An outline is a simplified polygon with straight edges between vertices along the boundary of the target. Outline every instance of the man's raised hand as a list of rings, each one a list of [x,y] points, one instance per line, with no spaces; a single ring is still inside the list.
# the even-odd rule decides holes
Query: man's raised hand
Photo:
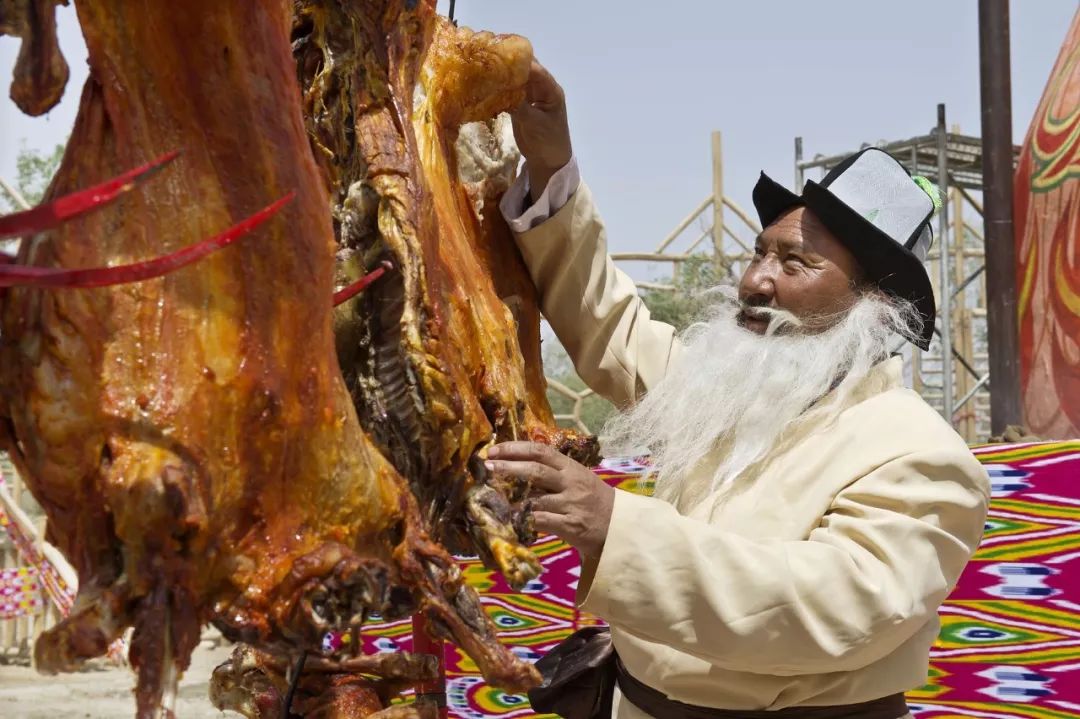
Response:
[[[534,202],[544,190],[552,175],[568,163],[572,155],[572,151],[564,93],[562,88],[546,68],[534,60],[530,71],[525,100],[510,113],[516,142],[527,163],[532,198]]]
[[[537,530],[558,536],[587,556],[598,558],[603,548],[613,508],[616,490],[602,481],[589,469],[543,444],[530,442],[506,442],[489,448],[486,465],[489,471],[521,477],[529,480],[533,488],[533,514]]]

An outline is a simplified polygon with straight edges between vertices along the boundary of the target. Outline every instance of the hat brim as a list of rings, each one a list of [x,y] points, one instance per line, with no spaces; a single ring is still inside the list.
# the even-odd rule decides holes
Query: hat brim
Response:
[[[798,206],[806,206],[852,253],[869,279],[885,292],[911,302],[922,319],[921,327],[912,327],[919,332],[913,342],[925,352],[928,348],[934,332],[936,309],[930,278],[923,263],[909,250],[891,238],[832,194],[828,189],[813,181],[807,181],[802,196],[798,195],[762,173],[753,193],[753,199],[763,229],[786,212]]]

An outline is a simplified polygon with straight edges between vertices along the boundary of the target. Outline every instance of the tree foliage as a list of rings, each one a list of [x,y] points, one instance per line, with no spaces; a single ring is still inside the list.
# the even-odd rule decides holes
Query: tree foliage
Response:
[[[41,151],[28,148],[24,140],[16,158],[16,176],[14,180],[14,187],[31,206],[38,204],[43,197],[61,161],[65,145],[59,144],[51,151]],[[6,211],[17,211],[22,209],[14,200],[3,193],[3,199]]]
[[[642,291],[642,298],[649,309],[653,319],[672,325],[678,330],[682,331],[698,320],[702,319],[708,307],[709,299],[704,293],[708,290],[722,284],[727,281],[727,275],[708,254],[697,254],[678,264],[672,281],[673,290],[659,290],[651,289]]]

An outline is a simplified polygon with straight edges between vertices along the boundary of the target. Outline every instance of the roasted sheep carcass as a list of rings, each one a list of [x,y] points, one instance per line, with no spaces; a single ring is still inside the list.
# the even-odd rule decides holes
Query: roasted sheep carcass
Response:
[[[491,624],[448,553],[429,538],[409,483],[362,430],[337,362],[332,322],[335,245],[326,189],[306,135],[289,41],[290,8],[281,2],[199,0],[177,3],[86,0],[77,5],[92,67],[73,132],[50,194],[52,199],[115,175],[177,147],[184,153],[153,180],[109,207],[25,239],[8,275],[128,264],[188,246],[264,208],[263,224],[247,238],[159,279],[94,289],[42,289],[14,281],[3,299],[0,350],[0,436],[49,518],[48,538],[70,558],[80,577],[79,595],[69,617],[39,639],[35,658],[42,671],[65,671],[100,653],[128,626],[134,626],[130,659],[138,670],[138,715],[151,717],[187,662],[203,621],[212,621],[229,637],[288,661],[302,651],[319,653],[325,632],[357,627],[371,611],[390,617],[423,611],[436,631],[458,642],[494,684],[518,691],[537,681],[535,671],[497,643]],[[374,657],[368,670],[400,681],[401,659]],[[410,268],[397,264],[367,291]],[[292,197],[272,218],[273,202]]]
[[[556,428],[546,397],[540,358],[540,317],[535,289],[496,204],[511,181],[519,159],[505,112],[522,101],[532,59],[531,45],[523,37],[474,33],[435,14],[435,0],[300,0],[296,5],[292,42],[304,98],[304,114],[314,150],[330,189],[338,247],[338,282],[347,282],[387,260],[400,269],[339,310],[336,320],[337,345],[344,374],[364,426],[411,484],[434,535],[455,551],[478,554],[518,588],[540,571],[528,544],[532,537],[527,502],[528,488],[513,478],[488,476],[481,459],[494,441],[525,439],[546,442],[586,463],[597,460],[596,440]]]

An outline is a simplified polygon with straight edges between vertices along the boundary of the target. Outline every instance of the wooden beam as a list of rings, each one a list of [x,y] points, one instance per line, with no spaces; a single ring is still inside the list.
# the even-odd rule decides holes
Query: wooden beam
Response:
[[[762,230],[758,222],[751,218],[748,213],[732,200],[725,198],[723,203],[731,210],[756,234],[760,234]]]
[[[656,252],[663,252],[694,220],[710,206],[713,201],[711,196],[703,199],[695,209],[688,215],[668,234],[657,248]]]
[[[679,262],[689,260],[693,255],[685,254],[676,254],[629,252],[624,253],[612,253],[611,258],[616,261],[641,261],[664,262]]]

